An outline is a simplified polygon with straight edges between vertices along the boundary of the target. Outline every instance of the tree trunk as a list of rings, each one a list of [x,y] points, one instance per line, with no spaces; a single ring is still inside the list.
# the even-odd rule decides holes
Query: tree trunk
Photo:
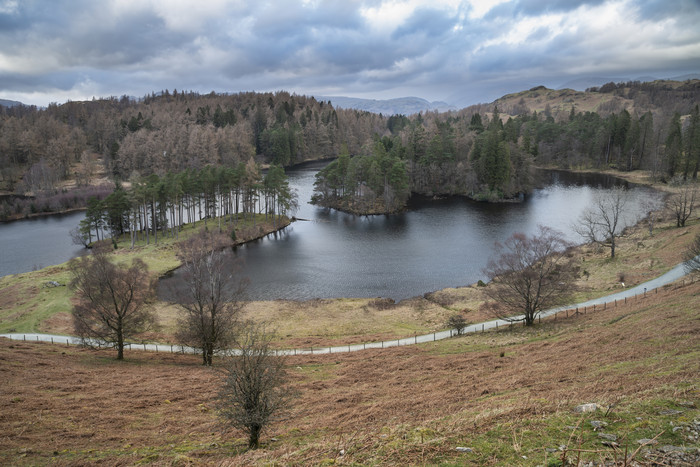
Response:
[[[614,258],[615,256],[615,237],[613,234],[611,237],[611,258]]]
[[[118,354],[117,356],[117,360],[123,360],[124,358],[124,344],[123,335],[120,329],[117,334],[117,350]]]
[[[251,424],[249,432],[249,449],[257,449],[259,446],[259,438],[261,430],[261,425],[253,423],[255,424]]]

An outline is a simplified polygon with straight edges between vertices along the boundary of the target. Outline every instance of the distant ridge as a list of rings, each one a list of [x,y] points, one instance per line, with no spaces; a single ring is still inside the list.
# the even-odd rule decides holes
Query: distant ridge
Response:
[[[409,115],[427,111],[437,111],[442,112],[456,109],[447,103],[439,101],[431,102],[421,98],[415,97],[409,97],[381,100],[356,98],[340,96],[316,96],[316,100],[330,100],[332,105],[340,108],[361,110],[384,115],[394,115],[398,114]]]
[[[11,107],[19,105],[23,105],[23,103],[22,102],[9,100],[4,99],[0,99],[0,106],[9,107]]]
[[[658,80],[685,81],[695,79],[700,79],[700,73],[692,73],[679,76],[663,78],[661,78],[650,76],[642,76],[633,78],[611,77],[583,77],[569,81],[557,87],[556,89],[571,89],[581,91],[593,87],[599,87],[610,82],[617,83],[630,81],[651,82]]]

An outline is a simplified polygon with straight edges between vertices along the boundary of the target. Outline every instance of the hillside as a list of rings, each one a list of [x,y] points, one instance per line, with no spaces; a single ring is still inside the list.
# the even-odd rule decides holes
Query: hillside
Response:
[[[265,433],[262,449],[245,453],[242,434],[222,431],[211,402],[217,390],[217,373],[199,366],[197,357],[131,351],[121,364],[102,353],[70,347],[0,340],[2,386],[0,394],[0,461],[5,465],[146,464],[171,465],[195,464],[260,465],[272,463],[314,465],[417,465],[442,463],[464,465],[560,465],[561,458],[583,462],[619,461],[626,452],[644,465],[654,460],[663,465],[688,465],[700,461],[697,439],[700,397],[700,282],[664,289],[659,294],[602,311],[548,322],[531,329],[515,328],[417,346],[322,356],[292,357],[286,362],[292,374],[292,386],[301,392],[290,418]],[[593,413],[575,414],[574,407],[593,401],[602,408]],[[654,438],[658,444],[640,448],[639,440]],[[604,429],[594,430],[592,420],[604,422]]]
[[[50,105],[45,110],[26,106],[0,107],[0,192],[8,198],[0,202],[0,219],[18,218],[39,212],[54,212],[84,206],[86,196],[63,195],[65,187],[85,187],[98,184],[104,173],[109,179],[132,180],[210,166],[231,167],[254,160],[260,164],[288,166],[305,161],[335,158],[342,154],[365,157],[352,163],[364,165],[326,179],[321,194],[327,206],[360,206],[352,212],[393,212],[402,209],[410,192],[426,195],[463,195],[494,202],[517,197],[531,189],[530,170],[533,165],[604,170],[610,168],[655,170],[654,176],[670,179],[678,173],[695,178],[697,170],[696,128],[700,123],[696,110],[700,97],[700,80],[611,83],[585,92],[537,87],[465,109],[388,116],[388,112],[405,112],[442,104],[411,98],[388,101],[366,101],[367,105],[381,104],[384,114],[341,107],[346,104],[287,93],[200,94],[174,90],[154,93],[137,100],[126,97]],[[21,202],[11,195],[34,195],[37,199]],[[336,204],[336,196],[354,198]],[[75,199],[79,201],[69,206],[66,200]],[[493,118],[498,108],[499,122]],[[339,185],[333,178],[344,178]]]
[[[493,102],[501,112],[513,116],[536,112],[541,113],[546,112],[562,118],[568,115],[573,107],[576,112],[596,112],[604,116],[613,113],[618,113],[624,109],[633,114],[641,115],[649,111],[658,116],[666,115],[678,111],[682,114],[687,111],[687,104],[700,101],[700,78],[683,81],[625,82],[618,83],[610,82],[599,87],[592,87],[583,92],[570,89],[549,89],[543,86],[539,86],[520,92],[506,95]],[[684,102],[677,101],[681,96]]]

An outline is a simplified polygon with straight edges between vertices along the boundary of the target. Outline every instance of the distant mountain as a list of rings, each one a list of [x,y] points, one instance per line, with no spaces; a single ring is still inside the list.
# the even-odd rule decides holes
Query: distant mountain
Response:
[[[684,81],[696,79],[700,79],[700,73],[695,73],[691,74],[687,74],[671,78],[670,79],[670,80],[677,81]]]
[[[584,77],[582,78],[578,78],[567,82],[557,87],[557,89],[570,89],[580,91],[593,87],[599,87],[606,83],[613,82],[615,83],[628,81],[627,79],[611,77]]]
[[[456,109],[452,106],[442,101],[430,102],[422,98],[414,97],[409,97],[381,100],[356,98],[340,96],[329,96],[325,97],[317,96],[316,100],[330,100],[332,105],[340,108],[361,110],[376,113],[380,113],[387,116],[399,114],[410,115],[427,111],[437,111],[442,112]]]
[[[661,79],[680,82],[695,79],[700,79],[700,73],[695,73],[693,74],[686,74],[681,76],[662,78],[651,76],[627,77],[585,77],[572,80],[565,83],[557,87],[557,89],[571,89],[579,91],[594,87],[599,87],[610,82],[616,83],[632,81],[647,82],[652,82]]]
[[[4,99],[0,99],[0,106],[9,107],[11,107],[19,105],[23,105],[22,102],[9,100]]]

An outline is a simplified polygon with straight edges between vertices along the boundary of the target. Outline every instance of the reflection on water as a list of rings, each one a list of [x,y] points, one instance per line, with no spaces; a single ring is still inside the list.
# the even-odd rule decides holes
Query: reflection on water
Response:
[[[310,220],[295,222],[280,235],[266,238],[237,248],[235,256],[244,260],[243,272],[250,280],[246,298],[251,300],[328,298],[335,297],[387,297],[399,300],[439,289],[470,284],[485,278],[481,271],[494,252],[494,242],[504,240],[514,232],[534,233],[539,223],[561,230],[569,240],[581,242],[571,227],[596,193],[620,182],[611,177],[592,174],[572,174],[557,171],[547,173],[539,188],[521,203],[488,204],[475,202],[459,197],[431,200],[413,198],[407,211],[398,215],[361,217],[309,205],[317,164],[290,171],[290,184],[298,190],[300,207],[297,217]],[[643,212],[641,200],[656,196],[650,189],[632,188],[634,197],[628,208],[626,223],[633,223]],[[172,285],[180,279],[177,273],[162,282]]]
[[[467,285],[485,278],[481,271],[494,252],[494,241],[503,241],[515,231],[534,233],[540,223],[563,231],[569,240],[581,242],[571,227],[596,193],[620,182],[611,177],[592,174],[574,174],[558,171],[547,172],[536,190],[521,203],[490,204],[473,202],[459,197],[429,200],[414,196],[405,213],[388,216],[359,217],[310,205],[314,176],[322,164],[312,164],[289,172],[290,184],[298,191],[300,208],[296,216],[309,221],[297,221],[283,231],[258,241],[236,248],[234,256],[244,261],[243,274],[250,279],[247,299],[301,299],[339,297],[385,297],[401,299],[448,287]],[[64,262],[82,250],[72,244],[69,233],[85,215],[81,212],[60,216],[54,216],[0,224],[0,275],[13,274]],[[627,206],[626,223],[634,223],[644,212],[642,201],[651,198],[658,199],[658,195],[645,188],[633,187],[634,201]],[[171,278],[161,280],[163,295],[168,288],[164,284],[178,285],[179,276],[176,271]]]

